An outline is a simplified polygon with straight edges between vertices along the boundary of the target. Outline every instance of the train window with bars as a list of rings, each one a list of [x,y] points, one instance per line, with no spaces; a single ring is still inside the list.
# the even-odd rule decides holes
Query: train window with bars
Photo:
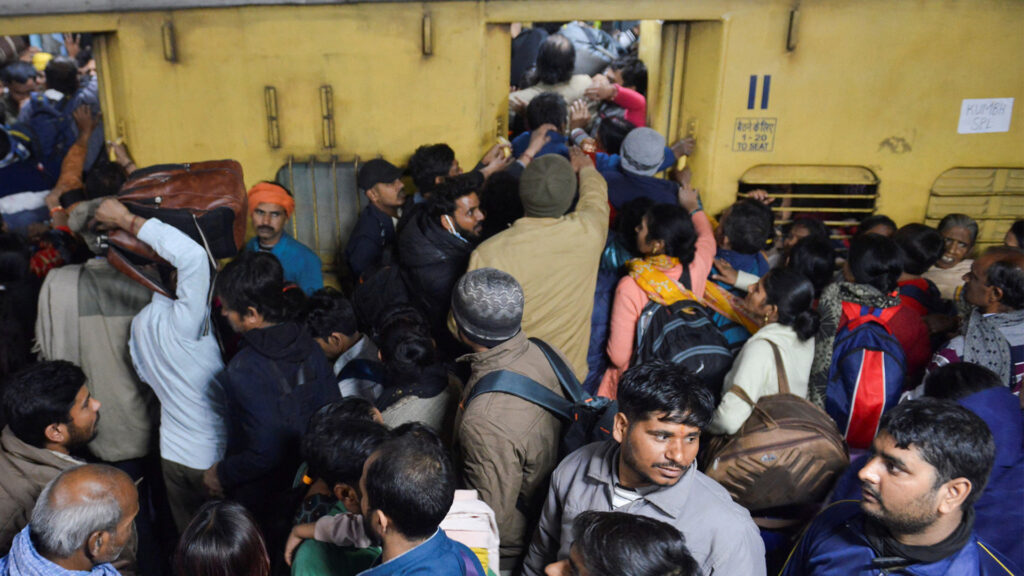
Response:
[[[750,168],[740,179],[738,190],[741,197],[753,190],[764,189],[776,199],[772,206],[777,223],[784,231],[795,218],[806,217],[822,220],[832,232],[832,238],[845,249],[862,220],[876,212],[879,179],[870,169],[857,166],[763,165]]]
[[[342,259],[339,263],[338,254],[342,253],[363,206],[367,204],[366,195],[359,191],[355,181],[360,159],[344,162],[333,156],[325,160],[312,157],[305,160],[289,157],[288,162],[278,170],[275,180],[292,191],[296,205],[295,212],[287,230],[293,237],[313,250],[320,257],[325,274],[333,274],[344,287],[348,278],[348,270]]]
[[[971,217],[980,225],[977,245],[979,252],[989,246],[1002,244],[1006,232],[1015,220],[1024,218],[1024,168],[953,168],[941,174],[936,180],[930,192],[926,213],[926,224],[936,227],[943,216],[952,213],[962,213]]]

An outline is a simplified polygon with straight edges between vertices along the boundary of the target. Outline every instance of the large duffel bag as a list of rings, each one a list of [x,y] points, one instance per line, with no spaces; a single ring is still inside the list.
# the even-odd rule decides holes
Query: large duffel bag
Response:
[[[135,171],[121,188],[118,198],[130,212],[143,218],[155,218],[180,230],[206,249],[212,260],[236,256],[244,242],[247,223],[247,197],[242,169],[238,161],[222,160],[187,164],[170,164],[153,166]],[[173,298],[173,290],[156,270],[160,266],[169,266],[149,246],[126,231],[118,230],[108,235],[108,259],[114,267],[152,290]]]

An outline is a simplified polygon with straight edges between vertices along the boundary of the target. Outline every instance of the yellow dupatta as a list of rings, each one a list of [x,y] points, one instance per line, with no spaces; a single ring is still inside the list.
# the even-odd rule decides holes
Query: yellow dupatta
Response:
[[[656,255],[641,259],[633,259],[627,262],[628,274],[644,291],[651,300],[663,305],[670,305],[681,300],[689,299],[699,302],[732,321],[741,325],[753,334],[761,327],[734,303],[734,298],[730,293],[713,282],[706,282],[704,297],[699,300],[693,292],[667,276],[664,272],[680,264],[678,259],[664,255]]]

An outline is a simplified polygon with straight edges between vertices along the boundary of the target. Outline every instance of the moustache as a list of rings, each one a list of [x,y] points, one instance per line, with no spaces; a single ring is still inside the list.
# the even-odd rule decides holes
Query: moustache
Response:
[[[256,228],[257,232],[272,232],[275,230],[271,227],[267,226],[259,226]]]
[[[866,485],[862,484],[861,486],[862,492],[867,494],[876,500],[880,501],[880,495],[875,491],[867,487]]]
[[[655,468],[664,469],[674,471],[685,472],[690,466],[685,466],[671,462],[667,462],[665,463],[659,463],[654,465]]]

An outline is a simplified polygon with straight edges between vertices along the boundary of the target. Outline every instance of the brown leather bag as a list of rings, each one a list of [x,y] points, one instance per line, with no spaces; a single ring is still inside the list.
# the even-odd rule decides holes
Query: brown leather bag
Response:
[[[119,192],[118,199],[134,214],[144,218],[156,218],[179,229],[206,249],[212,259],[228,258],[237,254],[244,242],[247,223],[247,197],[242,169],[238,162],[230,160],[186,164],[158,165],[138,170],[131,175]],[[116,230],[107,237],[107,260],[117,269],[152,290],[173,298],[173,289],[161,279],[157,267],[170,265],[157,255],[152,248],[126,231]]]
[[[789,507],[798,508],[819,503],[824,499],[837,477],[849,463],[847,447],[834,422],[825,411],[806,400],[791,393],[780,353],[776,345],[769,341],[774,354],[780,393],[761,397],[755,404],[741,388],[734,386],[728,390],[753,407],[753,412],[735,435],[712,438],[704,457],[704,473],[725,487],[737,503],[752,511]]]

